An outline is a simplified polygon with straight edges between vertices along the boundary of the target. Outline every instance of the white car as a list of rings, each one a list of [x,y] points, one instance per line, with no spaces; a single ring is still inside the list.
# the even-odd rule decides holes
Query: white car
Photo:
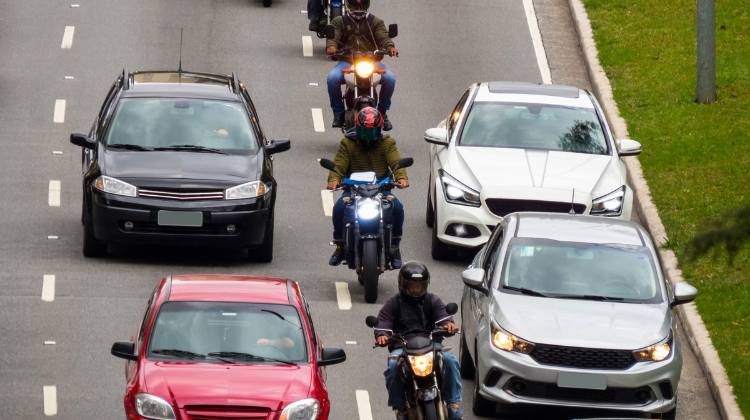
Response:
[[[432,255],[434,259],[450,259],[458,248],[475,248],[484,244],[502,217],[513,212],[526,211],[585,214],[630,220],[634,193],[626,181],[626,169],[621,157],[638,155],[641,151],[640,143],[627,139],[615,139],[597,101],[590,92],[571,86],[509,82],[486,82],[472,85],[463,96],[447,119],[425,132],[425,139],[430,145],[430,178],[425,223],[433,228]]]

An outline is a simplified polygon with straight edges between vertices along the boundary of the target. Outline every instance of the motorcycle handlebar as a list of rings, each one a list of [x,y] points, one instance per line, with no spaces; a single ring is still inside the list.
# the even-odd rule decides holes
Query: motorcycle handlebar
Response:
[[[383,347],[387,347],[389,344],[400,341],[405,341],[405,336],[411,333],[420,331],[416,330],[411,330],[401,334],[394,334],[389,337],[387,342],[381,345],[376,342],[372,348]],[[430,334],[436,336],[434,335],[445,337],[451,337],[456,334],[460,334],[459,330],[458,332],[452,333],[448,332],[445,328],[440,327],[435,329]]]

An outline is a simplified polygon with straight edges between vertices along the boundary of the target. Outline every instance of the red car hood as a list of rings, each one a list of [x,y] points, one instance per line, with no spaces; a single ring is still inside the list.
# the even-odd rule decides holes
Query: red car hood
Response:
[[[310,389],[312,369],[310,365],[293,366],[289,365],[262,365],[242,364],[234,365],[205,363],[157,362],[146,365],[144,372],[148,393],[161,397],[180,408],[187,406],[232,406],[261,407],[276,411],[280,410],[287,404],[307,397]]]

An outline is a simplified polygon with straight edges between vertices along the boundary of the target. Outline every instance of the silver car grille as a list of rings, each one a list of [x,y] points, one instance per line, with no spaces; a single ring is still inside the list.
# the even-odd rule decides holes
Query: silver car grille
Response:
[[[166,190],[157,190],[139,189],[138,192],[139,197],[143,197],[161,199],[186,201],[191,200],[220,200],[225,198],[224,191],[207,191],[185,192],[181,192]]]

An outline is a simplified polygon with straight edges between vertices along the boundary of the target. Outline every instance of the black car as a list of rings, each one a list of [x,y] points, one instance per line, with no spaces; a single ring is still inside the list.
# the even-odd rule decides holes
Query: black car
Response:
[[[201,73],[153,71],[130,73],[126,69],[112,86],[88,135],[77,133],[71,135],[70,142],[83,148],[83,188],[82,221],[84,226],[83,252],[86,257],[105,256],[108,243],[245,247],[251,261],[270,262],[273,256],[274,209],[276,182],[273,176],[272,155],[290,149],[290,140],[284,139],[267,141],[260,127],[256,110],[246,89],[233,72],[231,76]]]

